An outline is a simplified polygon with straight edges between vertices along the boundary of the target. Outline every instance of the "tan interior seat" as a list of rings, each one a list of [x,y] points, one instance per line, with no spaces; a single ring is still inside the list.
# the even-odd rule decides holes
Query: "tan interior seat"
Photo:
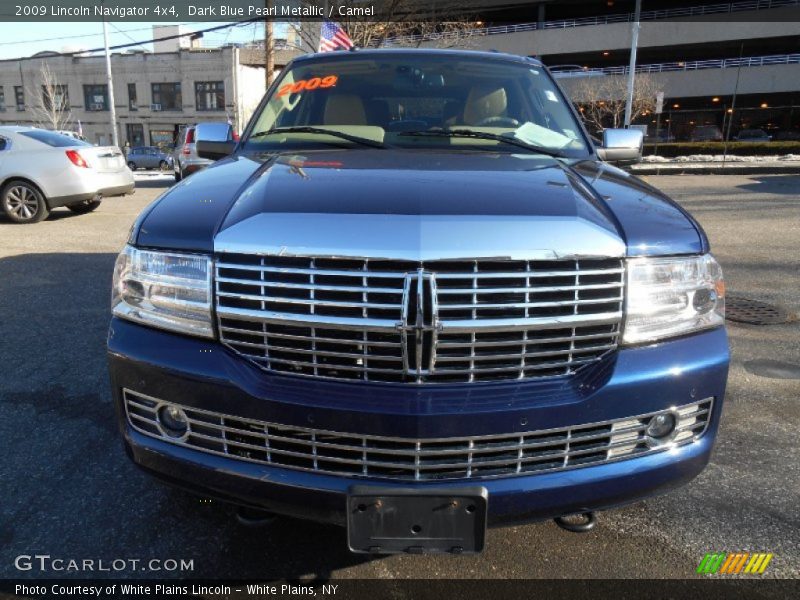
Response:
[[[468,125],[476,125],[488,118],[505,116],[507,105],[507,96],[504,88],[491,85],[475,86],[470,91],[465,104],[463,115],[464,123]]]
[[[326,101],[324,113],[324,123],[327,125],[366,125],[367,121],[365,108],[363,102],[359,96],[352,94],[336,94],[330,96]]]

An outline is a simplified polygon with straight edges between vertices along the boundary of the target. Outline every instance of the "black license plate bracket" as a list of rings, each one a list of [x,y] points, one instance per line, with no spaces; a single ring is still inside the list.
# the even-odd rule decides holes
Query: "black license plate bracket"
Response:
[[[419,554],[432,553],[472,554],[481,552],[484,548],[488,506],[488,491],[483,487],[412,489],[360,485],[350,488],[347,500],[347,518],[348,544],[352,552],[379,554],[410,553]]]

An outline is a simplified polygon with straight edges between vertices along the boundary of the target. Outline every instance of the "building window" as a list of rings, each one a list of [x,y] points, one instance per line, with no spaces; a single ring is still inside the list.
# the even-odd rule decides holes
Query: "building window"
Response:
[[[167,110],[178,111],[182,110],[181,84],[178,82],[174,83],[155,83],[151,84],[152,88],[152,109],[158,111],[158,110],[165,111]]]
[[[21,86],[14,86],[15,93],[16,105],[18,111],[24,111],[25,107],[24,88]]]
[[[5,95],[3,86],[0,86],[0,111],[4,111],[6,110],[5,103]]]
[[[174,146],[175,129],[150,129],[150,142],[152,146],[156,146],[160,148],[166,148]]]
[[[127,141],[128,141],[130,147],[138,147],[144,145],[144,130],[142,124],[126,124]]]
[[[42,85],[42,99],[45,110],[54,110],[58,112],[63,112],[69,110],[70,104],[68,94],[68,87],[64,84]]]
[[[222,81],[214,82],[195,82],[196,108],[199,111],[211,111],[215,110],[222,111],[225,107],[224,85]]]
[[[107,85],[100,85],[92,84],[92,85],[83,85],[84,93],[84,102],[85,110],[90,111],[102,111],[109,110],[108,93]]]
[[[138,104],[136,87],[136,83],[129,83],[128,86],[129,110],[134,111],[138,110]]]

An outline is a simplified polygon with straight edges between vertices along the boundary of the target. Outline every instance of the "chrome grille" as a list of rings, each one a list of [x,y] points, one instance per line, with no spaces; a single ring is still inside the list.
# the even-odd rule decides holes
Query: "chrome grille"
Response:
[[[141,433],[189,448],[251,462],[328,474],[396,480],[436,480],[482,478],[521,475],[601,464],[660,451],[694,441],[704,433],[710,419],[712,398],[677,408],[677,433],[672,443],[658,446],[649,442],[644,433],[652,413],[605,422],[577,425],[573,427],[497,435],[430,439],[412,439],[343,433],[257,421],[183,406],[189,422],[189,432],[181,438],[170,437],[158,426],[157,411],[165,403],[159,399],[123,389],[128,420],[131,426]]]
[[[220,254],[216,262],[216,307],[221,341],[266,369],[310,376],[392,382],[465,382],[569,375],[585,364],[594,362],[616,347],[623,299],[624,270],[621,259],[594,259],[539,261],[507,260],[410,261]]]

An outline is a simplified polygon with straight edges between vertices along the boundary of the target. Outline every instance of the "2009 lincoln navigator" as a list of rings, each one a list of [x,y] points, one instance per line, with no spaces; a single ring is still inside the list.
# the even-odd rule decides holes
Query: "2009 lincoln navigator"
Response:
[[[162,480],[250,508],[347,525],[350,549],[360,552],[475,552],[483,548],[486,525],[586,514],[632,502],[688,482],[707,465],[719,422],[729,358],[724,321],[724,283],[704,232],[691,216],[660,192],[608,162],[634,159],[641,153],[641,132],[607,129],[602,147],[595,148],[568,100],[538,60],[494,53],[429,50],[363,50],[299,57],[283,70],[236,143],[224,124],[200,124],[196,132],[199,155],[223,159],[168,190],[140,215],[115,266],[108,350],[113,391],[127,451],[135,463]]]

